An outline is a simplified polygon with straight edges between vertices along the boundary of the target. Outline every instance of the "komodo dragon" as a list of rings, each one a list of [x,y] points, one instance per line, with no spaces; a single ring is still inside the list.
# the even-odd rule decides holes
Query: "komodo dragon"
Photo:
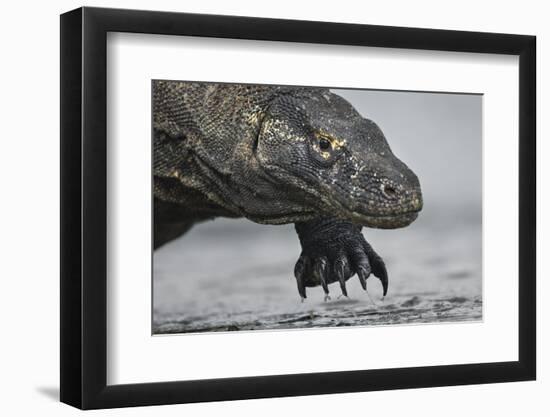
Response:
[[[246,218],[261,224],[294,224],[303,249],[294,270],[300,296],[306,299],[306,287],[322,286],[327,301],[330,283],[339,282],[342,294],[347,297],[346,281],[356,273],[363,288],[371,272],[381,280],[384,296],[389,288],[385,263],[362,236],[362,226],[378,228],[397,228],[406,226],[415,220],[422,207],[422,197],[418,177],[393,154],[382,132],[374,122],[361,116],[346,100],[324,88],[317,88],[166,81],[153,81],[154,201],[154,243],[155,249],[188,231],[195,223],[217,217]]]

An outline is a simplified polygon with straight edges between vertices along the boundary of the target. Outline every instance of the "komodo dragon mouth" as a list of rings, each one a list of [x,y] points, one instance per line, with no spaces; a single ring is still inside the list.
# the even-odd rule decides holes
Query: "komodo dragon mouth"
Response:
[[[384,229],[389,229],[400,228],[405,227],[412,223],[418,216],[419,211],[390,216],[386,215],[374,216],[364,216],[358,215],[356,220],[355,216],[352,216],[352,221],[354,222],[368,227]]]
[[[347,213],[343,217],[348,219],[358,225],[372,228],[389,229],[402,228],[407,226],[416,220],[423,206],[422,196],[419,188],[410,193],[413,196],[408,196],[395,204],[385,206],[385,209],[378,207],[378,212],[367,205],[359,208],[356,207],[348,208],[342,205],[341,208],[342,212]]]

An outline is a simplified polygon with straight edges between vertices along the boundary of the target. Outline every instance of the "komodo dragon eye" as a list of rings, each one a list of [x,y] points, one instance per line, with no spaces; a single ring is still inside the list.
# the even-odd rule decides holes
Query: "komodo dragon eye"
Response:
[[[321,150],[325,151],[332,147],[330,141],[325,138],[321,138],[319,141],[319,146]]]
[[[330,135],[323,132],[315,132],[314,135],[311,148],[311,154],[315,161],[325,167],[334,164],[341,154],[344,149],[342,141]]]

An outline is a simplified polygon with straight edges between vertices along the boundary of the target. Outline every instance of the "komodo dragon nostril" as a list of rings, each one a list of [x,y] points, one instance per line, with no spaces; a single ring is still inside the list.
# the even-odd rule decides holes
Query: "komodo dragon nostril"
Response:
[[[382,187],[382,191],[385,196],[392,199],[397,197],[397,192],[395,188],[390,185],[383,185]]]

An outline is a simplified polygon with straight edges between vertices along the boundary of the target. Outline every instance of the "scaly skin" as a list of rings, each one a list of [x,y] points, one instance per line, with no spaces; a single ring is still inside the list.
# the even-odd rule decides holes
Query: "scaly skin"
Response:
[[[339,282],[342,293],[347,296],[346,281],[356,273],[364,289],[371,272],[381,280],[385,295],[389,286],[385,264],[363,237],[360,227],[393,228],[404,227],[414,221],[423,205],[419,182],[415,174],[392,153],[382,132],[374,122],[364,118],[344,99],[326,89],[233,84],[222,84],[164,81],[153,81],[154,184],[155,248],[185,233],[194,223],[217,217],[245,217],[257,223],[270,224],[294,223],[303,250],[294,269],[300,296],[306,299],[306,287],[321,286],[328,298],[328,283]]]

